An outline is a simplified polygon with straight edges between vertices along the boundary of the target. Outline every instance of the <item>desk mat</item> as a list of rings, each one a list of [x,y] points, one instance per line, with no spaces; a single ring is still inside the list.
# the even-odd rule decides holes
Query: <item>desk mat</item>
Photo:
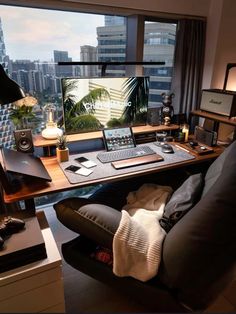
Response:
[[[192,155],[174,146],[173,147],[175,154],[166,154],[162,152],[160,147],[157,146],[152,143],[147,144],[142,144],[137,146],[141,146],[148,145],[152,149],[158,154],[162,156],[164,160],[148,164],[144,164],[127,168],[120,169],[116,169],[109,163],[102,163],[98,160],[96,156],[100,151],[78,154],[70,155],[69,161],[61,163],[60,162],[60,166],[70,183],[73,184],[81,183],[88,184],[92,181],[97,181],[98,183],[100,179],[102,181],[106,178],[113,177],[118,175],[127,174],[131,174],[132,172],[136,172],[140,170],[152,169],[156,169],[160,166],[169,164],[178,163],[188,160],[194,159],[196,158]],[[95,162],[98,166],[91,168],[94,171],[88,176],[84,176],[72,173],[64,170],[67,167],[71,165],[80,166],[80,164],[74,160],[75,158],[83,156]]]

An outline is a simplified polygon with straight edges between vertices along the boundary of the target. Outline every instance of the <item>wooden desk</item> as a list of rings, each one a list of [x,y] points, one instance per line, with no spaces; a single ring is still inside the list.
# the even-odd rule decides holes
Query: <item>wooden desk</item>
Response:
[[[228,117],[221,115],[208,112],[200,110],[195,110],[190,113],[193,116],[197,116],[208,119],[212,120],[216,122],[220,122],[226,124],[231,125],[235,127],[236,127],[236,118],[234,117]]]
[[[233,138],[236,139],[236,117],[229,117],[217,114],[204,111],[200,110],[195,110],[190,113],[190,123],[192,117],[195,116],[201,117],[210,120],[212,120],[214,124],[213,123],[213,127],[214,131],[218,132],[219,128],[219,124],[221,123],[233,126],[234,128],[234,133]]]
[[[156,126],[152,126],[148,125],[132,127],[132,132],[133,130],[134,135],[143,134],[154,132],[163,131],[171,131],[178,130],[180,125],[172,124],[170,126],[160,125]],[[98,139],[102,139],[103,137],[102,131],[97,131],[93,132],[83,133],[67,135],[67,139],[68,143]],[[48,140],[44,139],[41,135],[35,135],[34,138],[34,146],[37,147],[46,147],[55,146],[57,141],[58,140]]]
[[[174,163],[170,165],[159,165],[154,168],[141,170],[130,173],[122,173],[122,175],[118,174],[108,178],[102,178],[95,180],[89,180],[89,176],[87,181],[83,183],[79,182],[75,184],[70,184],[59,165],[55,157],[43,157],[42,160],[52,179],[52,182],[43,183],[34,181],[34,184],[31,183],[27,184],[23,184],[21,188],[17,192],[13,194],[8,194],[4,193],[4,199],[5,203],[10,203],[19,201],[23,200],[27,200],[31,201],[33,198],[57,192],[60,192],[73,189],[96,184],[115,181],[130,178],[147,174],[154,173],[196,164],[214,159],[223,151],[223,148],[218,146],[219,147],[214,148],[214,152],[210,154],[199,156],[193,153],[196,158],[194,159],[183,161],[185,162]],[[33,205],[31,202],[30,204],[32,207]]]

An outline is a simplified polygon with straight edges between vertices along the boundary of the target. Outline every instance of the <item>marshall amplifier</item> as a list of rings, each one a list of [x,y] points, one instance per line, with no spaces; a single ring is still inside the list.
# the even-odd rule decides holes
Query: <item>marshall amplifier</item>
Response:
[[[202,90],[202,94],[200,108],[201,110],[208,111],[214,113],[231,117],[236,115],[236,92],[229,91],[217,89],[209,89],[205,90]]]

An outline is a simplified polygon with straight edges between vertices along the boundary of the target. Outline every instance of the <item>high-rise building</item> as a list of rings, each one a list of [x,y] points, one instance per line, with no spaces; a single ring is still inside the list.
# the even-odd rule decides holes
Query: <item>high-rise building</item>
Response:
[[[60,81],[60,79],[58,78],[65,77],[69,77],[73,76],[73,68],[71,65],[61,66],[55,64],[56,86],[56,90],[59,92],[61,88]],[[67,51],[63,51],[55,50],[53,51],[54,55],[54,61],[55,63],[62,62],[71,62],[72,60],[73,59],[69,57]]]
[[[55,67],[55,73],[57,77],[71,77],[73,73],[71,65],[61,66],[60,66],[56,64]],[[73,59],[68,56],[68,51],[61,51],[55,50],[53,51],[54,55],[54,61],[55,63],[62,62],[71,62],[72,60]]]
[[[144,75],[150,76],[149,102],[149,106],[158,106],[162,105],[162,101],[161,94],[164,92],[169,92],[171,87],[172,71],[173,67],[173,63],[175,44],[176,24],[167,23],[161,22],[155,22],[151,23],[145,23],[144,49],[143,56],[143,61],[164,61],[166,65],[162,66],[144,66]]]
[[[84,62],[96,62],[97,60],[97,48],[89,45],[85,45],[80,47],[81,51],[80,52],[80,60]],[[98,66],[94,66],[86,65],[85,66],[81,66],[81,76],[84,77],[94,77],[98,76]]]
[[[126,58],[126,24],[119,25],[121,24],[115,25],[113,24],[112,26],[110,25],[109,26],[97,27],[98,49],[98,61],[105,62],[113,61],[116,62],[124,62]],[[124,66],[112,66],[108,65],[106,72],[109,76],[124,76],[125,70]]]
[[[111,16],[107,15],[106,17],[105,15],[105,26],[121,25],[124,25],[126,20],[125,17],[121,16]]]
[[[161,93],[170,91],[175,43],[176,24],[160,22],[145,22],[145,28],[143,61],[165,61],[165,66],[156,66],[152,65],[144,67],[144,75],[150,76],[150,89],[149,106],[159,106],[162,104],[161,99]],[[126,21],[124,17],[114,16],[105,16],[105,26],[101,27],[97,27],[98,47],[98,61],[108,62],[109,61],[116,61],[120,62],[125,61],[126,45]],[[108,66],[106,72],[109,76],[125,76],[125,70],[124,66],[114,67],[116,66]]]

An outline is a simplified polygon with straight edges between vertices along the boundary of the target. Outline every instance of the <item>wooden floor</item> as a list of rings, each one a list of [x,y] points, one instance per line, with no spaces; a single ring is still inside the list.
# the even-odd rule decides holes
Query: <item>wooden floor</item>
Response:
[[[63,265],[62,267],[63,273],[66,309],[66,313],[143,313],[147,313],[148,310],[127,297],[118,293],[118,292],[99,282],[76,270],[71,267],[63,260]],[[51,206],[44,209],[48,221],[60,251],[61,249],[61,244],[70,240],[78,235],[64,227],[57,219],[54,210]],[[206,312],[217,313],[236,313],[236,282],[234,282],[232,286],[228,288],[225,292]]]

